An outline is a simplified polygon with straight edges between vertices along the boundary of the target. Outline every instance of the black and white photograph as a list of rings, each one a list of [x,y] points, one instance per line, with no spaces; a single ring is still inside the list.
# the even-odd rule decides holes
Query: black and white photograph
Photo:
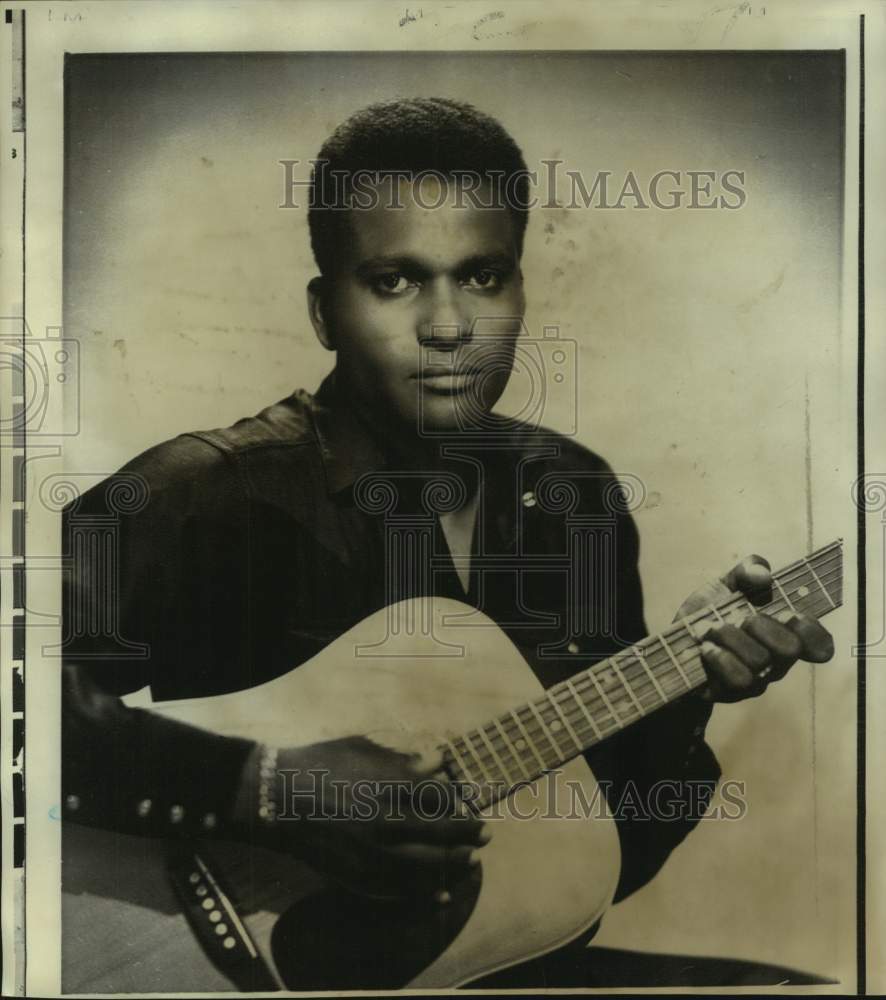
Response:
[[[110,3],[34,4],[7,14],[13,153],[4,169],[5,255],[21,272],[4,279],[2,366],[12,399],[3,419],[5,637],[4,826],[4,993],[86,995],[691,990],[865,994],[886,984],[875,941],[882,926],[879,772],[885,479],[865,443],[877,420],[880,300],[866,314],[865,213],[882,206],[865,159],[883,148],[865,129],[883,100],[866,41],[883,60],[883,22],[831,4],[806,17],[790,3],[705,10],[588,4],[414,7],[374,3]]]

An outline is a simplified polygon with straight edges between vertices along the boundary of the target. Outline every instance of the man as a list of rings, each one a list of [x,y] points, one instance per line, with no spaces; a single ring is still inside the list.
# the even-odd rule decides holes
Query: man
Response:
[[[398,752],[361,737],[318,744],[271,747],[217,736],[123,704],[121,696],[149,685],[155,701],[238,691],[280,675],[315,655],[351,626],[392,601],[430,594],[455,598],[486,612],[516,642],[545,687],[645,636],[636,530],[626,510],[612,502],[615,478],[603,459],[563,436],[492,416],[519,348],[524,299],[520,261],[527,220],[528,187],[522,153],[498,123],[467,105],[439,98],[373,105],[338,128],[319,153],[309,220],[319,274],[308,286],[310,320],[323,347],[336,353],[335,370],[313,398],[303,390],[226,430],[186,434],[148,451],[67,509],[65,531],[74,566],[65,591],[66,637],[63,788],[67,819],[146,836],[226,836],[288,849],[359,892],[385,886],[445,906],[434,887],[466,878],[493,830],[458,810],[429,824],[407,796],[402,825],[313,820],[306,824],[277,821],[267,772],[324,770],[333,780],[444,781],[441,757]],[[758,695],[800,658],[821,662],[833,655],[830,637],[814,620],[798,617],[783,623],[760,614],[740,628],[725,625],[709,633],[702,649],[709,685],[602,744],[586,756],[614,804],[628,784],[642,794],[660,780],[675,782],[684,801],[690,788],[712,790],[720,771],[702,736],[713,703]],[[698,809],[677,810],[678,822],[617,815],[623,861],[617,900],[646,884],[698,819]],[[614,560],[606,591],[592,594],[596,615],[585,615],[586,589],[599,566],[560,567],[570,513],[607,522]],[[77,544],[78,526],[106,513],[115,488],[135,484],[144,493],[135,510],[120,516],[113,577],[101,570],[101,552]],[[447,483],[455,499],[434,513],[427,543],[407,559],[392,563],[385,543],[390,514],[426,525],[428,482]],[[680,613],[737,589],[759,602],[768,591],[768,567],[752,556],[711,589],[688,598]],[[568,981],[556,956],[483,985]],[[543,484],[552,478],[576,486],[570,511],[543,502]],[[387,513],[365,502],[365,486],[379,476],[393,486]],[[578,985],[592,985],[594,973],[570,952],[567,964]],[[94,627],[110,599],[118,613],[113,630]],[[142,660],[125,655],[140,643],[148,652]]]

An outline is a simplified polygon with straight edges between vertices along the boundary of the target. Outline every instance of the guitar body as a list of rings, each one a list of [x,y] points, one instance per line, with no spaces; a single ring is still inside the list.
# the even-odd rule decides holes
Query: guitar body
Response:
[[[610,904],[620,871],[618,836],[611,819],[545,818],[546,805],[556,792],[561,814],[574,801],[566,783],[579,783],[586,802],[600,794],[592,774],[581,756],[487,810],[492,841],[479,852],[482,862],[475,875],[453,890],[451,903],[379,900],[351,895],[296,860],[240,844],[216,842],[205,849],[224,878],[257,947],[286,989],[331,990],[453,987],[549,951],[572,940],[598,920]],[[213,698],[153,704],[151,708],[202,728],[279,745],[304,744],[358,734],[395,746],[435,745],[540,694],[540,684],[512,643],[488,618],[456,601],[407,601],[367,618],[309,662],[278,679],[249,690]],[[202,951],[169,885],[163,844],[64,824],[63,987],[66,992],[168,992],[229,990],[234,988]]]

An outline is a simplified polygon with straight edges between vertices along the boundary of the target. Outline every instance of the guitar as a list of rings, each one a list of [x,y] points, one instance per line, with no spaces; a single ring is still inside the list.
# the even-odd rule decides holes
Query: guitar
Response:
[[[455,987],[567,944],[600,920],[611,902],[621,868],[618,838],[612,818],[546,820],[537,804],[580,793],[591,803],[600,792],[582,752],[706,682],[698,643],[709,628],[725,621],[739,624],[751,614],[799,612],[821,617],[842,604],[842,549],[839,540],[773,574],[772,602],[760,609],[738,594],[678,621],[663,631],[545,690],[498,626],[475,609],[451,600],[423,599],[393,605],[364,620],[310,661],[278,679],[235,694],[150,705],[161,714],[219,733],[285,746],[361,734],[388,744],[434,737],[451,777],[474,791],[473,806],[483,817],[495,810],[492,841],[480,852],[481,863],[443,905],[355,896],[293,858],[239,843],[173,844],[63,824],[63,990],[67,992],[164,992],[285,989],[332,990]]]

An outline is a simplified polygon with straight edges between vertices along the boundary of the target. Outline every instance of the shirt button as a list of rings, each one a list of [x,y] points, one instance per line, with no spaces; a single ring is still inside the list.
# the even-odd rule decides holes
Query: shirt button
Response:
[[[204,828],[208,830],[216,828],[217,823],[217,819],[214,813],[207,813],[203,818],[202,824]]]
[[[535,506],[537,501],[535,495],[533,491],[528,491],[523,494],[522,498],[522,502],[524,507],[530,508]]]
[[[176,824],[181,822],[184,816],[184,808],[180,805],[172,805],[169,815],[171,823]]]
[[[73,813],[79,809],[81,802],[80,797],[74,794],[68,794],[65,799],[66,808]]]
[[[235,947],[236,941],[234,937],[231,936],[224,938],[223,943],[224,948],[229,950]]]
[[[139,802],[137,806],[137,813],[140,818],[144,818],[148,816],[152,807],[152,800],[148,799],[144,799]]]
[[[567,649],[570,654],[576,654],[579,652],[580,648],[576,642],[573,641],[568,644]]]

